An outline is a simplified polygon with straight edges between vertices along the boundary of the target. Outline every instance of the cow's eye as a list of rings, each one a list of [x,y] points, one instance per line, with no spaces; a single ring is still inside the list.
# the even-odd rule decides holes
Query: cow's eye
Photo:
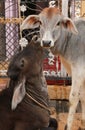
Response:
[[[40,22],[39,20],[40,24],[41,26],[42,24],[41,20]]]
[[[23,59],[21,59],[20,64],[20,68],[23,68],[24,66],[25,60]]]
[[[60,20],[57,24],[58,27],[60,24]]]
[[[39,23],[40,21],[40,26],[42,26],[42,22],[40,20]]]

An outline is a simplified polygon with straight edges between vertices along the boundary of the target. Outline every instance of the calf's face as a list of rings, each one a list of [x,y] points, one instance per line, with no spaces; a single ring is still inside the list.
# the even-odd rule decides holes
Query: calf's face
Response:
[[[14,80],[12,81],[16,82],[16,86],[14,86],[14,91],[12,101],[12,109],[14,110],[20,102],[21,102],[25,95],[25,83],[28,78],[32,76],[40,73],[42,68],[43,55],[43,51],[41,47],[40,46],[40,42],[36,41],[37,42],[31,41],[31,43],[27,45],[28,46],[24,48],[23,51],[20,52],[13,57],[10,63],[8,68],[8,72],[7,73],[11,80]]]
[[[29,56],[29,53],[27,53],[27,48],[25,49],[19,53],[14,56],[11,61],[8,68],[8,72],[7,73],[10,78],[14,80],[17,80],[21,77],[19,76],[23,74],[24,76],[25,74],[26,72],[27,74],[29,67],[29,65],[31,70],[31,66],[30,65],[32,61],[32,58],[30,58],[31,54]]]
[[[39,73],[40,69],[42,65],[43,55],[43,51],[41,47],[40,46],[40,42],[37,42],[31,41],[31,43],[27,45],[27,47],[23,49],[24,50],[20,52],[13,57],[9,65],[7,74],[8,74],[9,77],[14,80],[18,80],[19,79],[21,75],[29,75],[29,77],[31,73],[31,75],[34,74]]]
[[[55,8],[51,7],[49,8],[45,8],[44,11],[43,9],[39,15],[31,15],[26,18],[23,22],[21,26],[21,30],[26,29],[34,28],[39,27],[40,27],[40,32],[41,42],[41,46],[44,47],[53,47],[55,42],[62,36],[62,29],[65,28],[63,29],[68,29],[70,31],[74,33],[77,33],[77,30],[74,24],[71,19],[67,18],[63,16],[58,8],[54,7]]]

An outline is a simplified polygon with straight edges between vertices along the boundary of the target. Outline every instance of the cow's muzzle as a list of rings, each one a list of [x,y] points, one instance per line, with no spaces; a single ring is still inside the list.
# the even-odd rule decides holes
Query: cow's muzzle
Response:
[[[11,79],[13,80],[17,80],[19,76],[19,73],[15,73],[7,72],[7,76]]]
[[[44,47],[51,47],[51,41],[49,40],[50,41],[46,40],[42,40],[41,46]]]

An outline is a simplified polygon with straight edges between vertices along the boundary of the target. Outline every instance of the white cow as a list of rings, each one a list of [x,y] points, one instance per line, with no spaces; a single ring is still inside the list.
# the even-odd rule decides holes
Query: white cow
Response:
[[[51,8],[47,8],[43,9],[39,15],[32,15],[27,17],[23,22],[21,26],[21,30],[29,28],[27,29],[33,28],[40,27],[41,46],[50,48],[53,54],[57,55],[58,54],[61,58],[62,62],[66,69],[69,74],[72,75],[72,85],[70,95],[69,97],[70,105],[69,113],[67,121],[67,125],[66,129],[69,130],[71,130],[74,116],[78,102],[81,101],[82,109],[82,125],[80,129],[83,130],[85,130],[85,20],[80,19],[75,21],[73,21],[69,18],[62,15],[60,11],[57,7],[49,7]]]

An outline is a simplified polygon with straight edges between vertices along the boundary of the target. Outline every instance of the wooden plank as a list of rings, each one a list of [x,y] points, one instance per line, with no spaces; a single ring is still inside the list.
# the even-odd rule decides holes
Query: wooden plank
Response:
[[[6,88],[6,84],[8,83],[8,78],[0,78],[0,92],[1,90]]]
[[[82,15],[85,19],[85,0],[82,0],[81,5],[81,17]]]
[[[67,122],[68,113],[59,113],[58,117],[57,121],[58,120],[59,127],[58,130],[64,130],[65,126]],[[81,125],[81,114],[80,113],[76,113],[74,119],[72,127],[72,130],[78,130]]]
[[[53,85],[49,85],[47,86],[48,88],[48,92],[50,99],[64,99],[68,100],[70,90],[70,86],[65,86]],[[0,89],[4,89],[5,88],[8,81],[8,78],[0,78]]]
[[[50,99],[63,99],[61,100],[65,99],[68,100],[70,91],[70,86],[65,86],[67,87],[63,86],[53,85],[48,85],[48,92]]]

